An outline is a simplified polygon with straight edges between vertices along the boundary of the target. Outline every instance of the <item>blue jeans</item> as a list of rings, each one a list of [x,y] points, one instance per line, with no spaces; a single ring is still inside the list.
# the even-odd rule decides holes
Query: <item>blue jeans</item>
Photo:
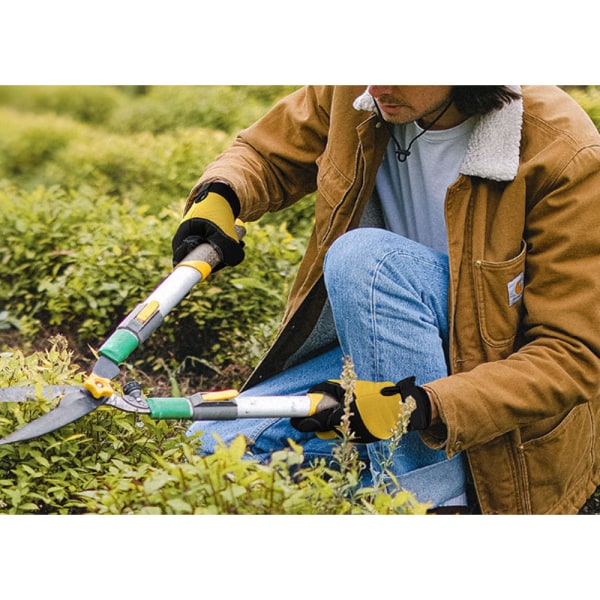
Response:
[[[447,375],[446,350],[448,338],[447,309],[448,269],[447,256],[386,230],[361,228],[347,233],[334,242],[327,255],[324,266],[325,283],[333,314],[339,347],[285,371],[245,392],[249,395],[303,394],[312,386],[325,380],[339,378],[343,365],[342,356],[350,357],[359,380],[396,382],[414,374],[418,385]],[[422,442],[418,432],[409,432],[403,436],[392,454],[387,441],[357,446],[360,458],[369,466],[362,483],[388,482],[390,471],[402,487],[414,493],[419,500],[437,506],[464,501],[466,482],[464,458],[459,454],[448,461],[444,451],[431,449]],[[194,422],[189,433],[203,431],[202,452],[211,453],[217,443],[211,434],[216,432],[225,443],[230,443],[238,433],[253,441],[252,457],[266,462],[272,452],[287,446],[290,437],[302,445],[307,462],[319,457],[330,458],[334,441],[323,440],[310,433],[300,433],[290,425],[289,419],[242,419],[235,421]],[[381,465],[387,461],[387,472]]]

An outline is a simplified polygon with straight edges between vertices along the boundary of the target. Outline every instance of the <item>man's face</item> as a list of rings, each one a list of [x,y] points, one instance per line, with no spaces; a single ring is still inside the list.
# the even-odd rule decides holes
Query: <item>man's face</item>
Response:
[[[376,101],[381,111],[384,120],[394,124],[403,124],[416,121],[424,128],[437,117],[450,100],[452,86],[424,86],[372,85],[368,87],[368,91]],[[435,124],[434,129],[441,129],[454,126],[465,120],[452,105],[439,121]]]

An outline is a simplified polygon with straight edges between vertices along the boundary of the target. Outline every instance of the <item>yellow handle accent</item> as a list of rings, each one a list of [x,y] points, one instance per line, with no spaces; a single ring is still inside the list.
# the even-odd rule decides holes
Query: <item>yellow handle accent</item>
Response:
[[[157,300],[153,300],[143,307],[135,317],[135,320],[143,324],[147,322],[159,309],[159,304]]]
[[[115,393],[110,379],[104,378],[92,373],[86,379],[83,385],[83,387],[89,391],[95,399],[99,399],[103,397],[108,397]]]
[[[328,409],[336,408],[340,405],[335,398],[328,394],[322,393],[312,392],[307,394],[310,400],[309,412],[307,416],[311,416],[317,412],[321,412]]]
[[[207,262],[199,260],[191,260],[189,261],[183,261],[177,264],[176,268],[183,266],[187,266],[193,268],[201,274],[203,282],[210,274],[213,268]]]
[[[239,395],[239,391],[234,389],[229,389],[225,390],[202,393],[201,395],[203,401],[226,401],[234,398]]]
[[[315,414],[317,410],[319,404],[324,397],[324,393],[308,393],[308,398],[309,396],[310,402],[309,411],[307,416],[311,416]]]

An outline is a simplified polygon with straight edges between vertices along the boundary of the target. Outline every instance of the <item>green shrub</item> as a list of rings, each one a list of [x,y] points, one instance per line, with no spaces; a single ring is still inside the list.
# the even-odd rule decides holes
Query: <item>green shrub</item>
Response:
[[[134,415],[104,406],[56,431],[29,441],[0,446],[0,512],[10,514],[342,514],[422,514],[426,508],[407,491],[360,487],[358,478],[361,466],[350,448],[346,458],[334,469],[319,463],[312,467],[302,466],[303,450],[295,445],[275,453],[270,464],[262,465],[246,457],[246,444],[241,436],[228,447],[222,445],[215,454],[205,457],[197,454],[203,436],[188,438],[185,434],[188,421],[155,421],[144,415]],[[82,374],[71,362],[71,354],[63,338],[54,338],[48,350],[25,356],[19,349],[0,353],[0,386],[80,383]],[[56,402],[40,398],[36,401],[0,403],[0,437],[4,436],[54,407]]]
[[[327,467],[321,462],[312,467],[301,467],[304,459],[302,447],[292,443],[290,448],[274,452],[269,463],[264,465],[246,458],[247,444],[241,435],[228,446],[222,445],[210,456],[202,456],[194,453],[191,445],[183,444],[178,448],[166,453],[167,458],[157,457],[155,466],[144,462],[134,468],[128,463],[119,463],[95,490],[82,492],[82,496],[89,499],[89,509],[100,514],[216,514],[283,515],[402,514],[424,514],[426,506],[418,503],[410,492],[402,489],[392,493],[361,487],[354,481],[341,475],[338,471]]]
[[[147,132],[156,134],[184,128],[211,128],[221,130],[230,134],[249,125],[263,115],[275,102],[299,86],[201,86],[79,86],[0,86],[0,104],[22,112],[62,115],[81,122],[99,126],[121,134]]]
[[[66,188],[77,188],[82,185],[92,187],[100,194],[107,194],[118,197],[126,197],[149,206],[158,211],[178,200],[186,198],[207,164],[229,144],[230,138],[221,131],[204,129],[184,129],[157,136],[150,133],[137,133],[129,135],[112,134],[104,131],[88,130],[87,136],[74,139],[63,147],[46,165],[42,175],[46,185],[59,185]]]
[[[40,176],[40,171],[46,164],[55,159],[58,152],[72,142],[85,136],[85,128],[69,118],[43,115],[25,114],[12,109],[0,108],[0,129],[3,133],[0,137],[0,177],[9,178],[18,178],[24,181],[37,181]]]
[[[107,126],[113,130],[122,133],[148,132],[157,133],[171,132],[184,128],[210,128],[232,134],[248,126],[262,116],[274,102],[294,88],[287,86],[151,86],[145,94],[136,96],[135,101],[121,104],[114,112]]]
[[[104,123],[121,103],[129,99],[114,86],[0,86],[0,104],[12,107],[19,110],[37,113],[52,113],[69,116],[73,119],[86,123],[91,123],[95,124]]]
[[[3,234],[0,244],[0,303],[11,316],[28,325],[31,334],[50,326],[84,345],[97,347],[127,314],[161,282],[172,269],[170,241],[181,215],[181,204],[158,213],[128,200],[96,195],[89,187],[69,192],[58,187],[23,192],[5,183],[0,189],[0,224]],[[173,371],[187,359],[197,359],[196,365],[211,364],[215,370],[237,361],[250,366],[265,349],[279,323],[291,281],[303,249],[303,241],[292,236],[284,226],[250,224],[246,242],[247,260],[237,269],[223,269],[195,288],[174,310],[132,360]]]
[[[3,232],[0,248],[0,297],[7,310],[18,317],[25,316],[36,318],[47,325],[77,324],[78,332],[90,334],[110,325],[118,312],[131,302],[128,296],[137,294],[168,267],[169,261],[165,251],[165,229],[159,227],[160,216],[149,215],[147,207],[96,195],[90,189],[68,192],[59,188],[39,188],[28,194],[5,184],[0,189],[0,227]],[[130,268],[137,261],[138,268]]]
[[[49,186],[56,185],[66,188],[93,187],[97,193],[128,197],[152,206],[157,210],[187,196],[207,163],[223,150],[230,140],[228,135],[217,130],[197,129],[178,130],[158,136],[148,133],[121,135],[80,124],[68,118],[54,115],[34,115],[0,108],[0,128],[4,134],[0,138],[0,176],[30,190],[39,185]]]
[[[148,422],[146,429],[136,423],[136,418],[131,415],[101,407],[88,416],[57,431],[29,441],[0,447],[0,511],[8,514],[51,513],[63,514],[85,512],[87,505],[79,495],[82,490],[93,488],[113,461],[121,460],[134,465],[144,460],[151,461],[153,453],[162,453],[169,449],[183,430],[165,422]],[[48,350],[26,356],[18,349],[0,353],[0,387],[15,385],[79,384],[84,374],[71,361],[72,354],[63,338],[54,338]],[[40,396],[37,400],[18,403],[0,402],[0,435],[4,436],[56,406],[57,402]]]

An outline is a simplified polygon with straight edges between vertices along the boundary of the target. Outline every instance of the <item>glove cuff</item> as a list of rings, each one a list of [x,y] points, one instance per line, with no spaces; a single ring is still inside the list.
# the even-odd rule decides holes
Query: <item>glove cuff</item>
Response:
[[[397,383],[394,387],[399,392],[404,401],[410,396],[415,400],[416,406],[415,410],[411,414],[408,429],[410,431],[427,429],[431,424],[431,416],[432,412],[430,399],[426,391],[421,387],[415,385],[415,376],[406,378]],[[383,389],[382,394],[386,395]]]

